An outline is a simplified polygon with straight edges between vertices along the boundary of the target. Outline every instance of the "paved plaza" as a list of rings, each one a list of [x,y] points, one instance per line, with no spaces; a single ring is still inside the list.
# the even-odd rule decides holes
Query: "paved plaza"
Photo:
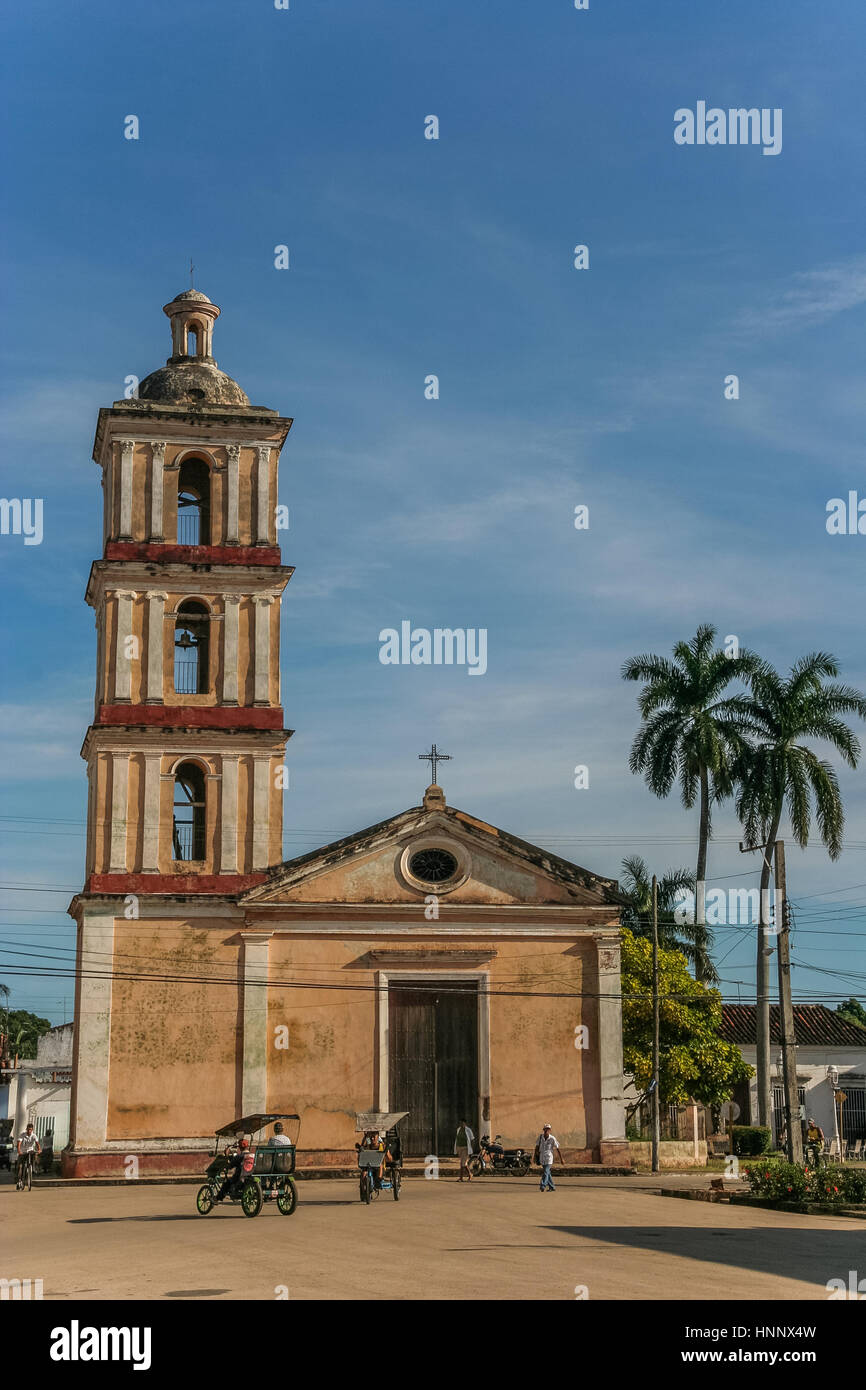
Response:
[[[297,1213],[285,1218],[270,1204],[254,1219],[245,1218],[238,1206],[224,1206],[205,1219],[194,1211],[194,1185],[48,1186],[18,1194],[4,1173],[0,1189],[0,1219],[3,1229],[0,1277],[42,1279],[45,1300],[139,1299],[433,1299],[572,1300],[583,1286],[590,1300],[816,1300],[827,1299],[826,1282],[863,1266],[864,1223],[840,1217],[807,1217],[664,1197],[649,1190],[659,1179],[560,1177],[555,1194],[541,1194],[534,1179],[484,1179],[474,1182],[407,1180],[399,1204],[386,1193],[368,1208],[359,1202],[356,1182],[347,1180],[301,1181]]]

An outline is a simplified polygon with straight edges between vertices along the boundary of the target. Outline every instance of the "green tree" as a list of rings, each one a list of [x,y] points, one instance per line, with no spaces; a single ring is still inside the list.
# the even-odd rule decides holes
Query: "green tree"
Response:
[[[14,1056],[15,1052],[25,1059],[35,1058],[37,1049],[38,1038],[52,1028],[51,1021],[24,1010],[9,1010],[8,1015],[9,1053]]]
[[[685,956],[678,951],[659,948],[660,1033],[660,1100],[664,1103],[682,1103],[692,1098],[707,1105],[717,1104],[731,1097],[734,1086],[753,1074],[737,1047],[719,1037],[722,1014],[721,995],[691,976]],[[622,981],[624,1070],[634,1076],[638,1090],[646,1090],[652,1078],[652,949],[649,941],[636,938],[628,928],[622,929]]]
[[[748,843],[766,845],[760,882],[762,911],[757,950],[757,998],[769,1000],[769,959],[766,948],[766,913],[772,849],[786,807],[794,840],[802,849],[808,844],[814,806],[819,835],[832,860],[841,854],[845,814],[835,768],[817,755],[805,740],[828,742],[849,766],[856,769],[860,754],[860,742],[842,716],[852,714],[866,720],[866,697],[851,687],[837,684],[838,662],[828,653],[814,652],[796,661],[785,678],[764,661],[748,674],[752,693],[745,718],[754,744],[744,750],[733,773],[740,784],[736,805]],[[760,1123],[768,1123],[770,1086],[769,1006],[758,1017],[758,1095]]]
[[[698,978],[708,983],[717,983],[718,976],[711,958],[705,949],[701,927],[692,923],[681,924],[676,922],[674,913],[684,894],[694,895],[695,875],[684,869],[670,870],[658,879],[658,933],[660,946],[680,951],[688,960]],[[639,856],[629,856],[622,861],[623,875],[619,889],[628,901],[621,914],[621,925],[630,929],[636,938],[652,940],[652,892],[651,875],[644,860]]]
[[[679,641],[673,649],[673,660],[655,655],[641,655],[627,660],[622,667],[622,679],[645,683],[637,703],[643,722],[634,740],[629,761],[631,772],[643,774],[651,791],[660,798],[667,797],[678,780],[683,804],[689,810],[699,802],[695,947],[701,952],[701,959],[707,959],[713,939],[705,924],[704,890],[713,801],[720,801],[733,792],[732,768],[745,752],[744,726],[746,695],[720,698],[733,679],[745,680],[759,665],[758,657],[746,650],[734,657],[715,647],[716,628],[702,624],[691,641]]]
[[[836,1012],[847,1021],[866,1028],[866,1008],[855,998],[853,997],[837,1005]]]

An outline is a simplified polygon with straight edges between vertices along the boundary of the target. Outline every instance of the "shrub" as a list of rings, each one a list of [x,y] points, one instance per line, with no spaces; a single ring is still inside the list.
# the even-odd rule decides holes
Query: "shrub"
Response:
[[[815,1167],[806,1167],[807,1185],[807,1201],[824,1204],[840,1204],[844,1202],[843,1175],[839,1168],[820,1162]]]
[[[785,1161],[763,1159],[760,1163],[747,1166],[744,1170],[751,1192],[764,1199],[779,1202],[800,1202],[807,1200],[808,1188],[807,1175],[803,1167]]]
[[[840,1170],[842,1188],[846,1202],[855,1203],[866,1203],[866,1170],[862,1169],[850,1168],[846,1166]]]
[[[791,1202],[805,1202],[826,1205],[858,1204],[866,1202],[866,1171],[821,1163],[816,1166],[800,1165],[765,1157],[743,1168],[751,1193],[764,1199],[778,1203]]]
[[[770,1147],[771,1139],[771,1130],[765,1126],[734,1125],[732,1129],[732,1137],[734,1153],[740,1156],[754,1156],[766,1153]]]

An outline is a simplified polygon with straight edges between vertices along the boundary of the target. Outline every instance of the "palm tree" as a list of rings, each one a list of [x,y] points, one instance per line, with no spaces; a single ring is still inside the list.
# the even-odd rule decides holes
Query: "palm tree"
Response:
[[[0,1059],[5,1058],[8,1054],[9,1012],[9,1001],[11,993],[10,988],[4,983],[0,983],[0,1000],[2,1000],[2,1019],[0,1019],[0,1037],[2,1041],[0,1045]]]
[[[761,664],[753,653],[745,651],[734,657],[715,647],[716,628],[701,624],[692,640],[675,644],[672,660],[654,655],[642,655],[626,661],[622,668],[623,679],[645,682],[638,703],[643,722],[632,745],[629,761],[631,772],[644,774],[650,790],[659,797],[667,797],[675,780],[679,780],[683,805],[690,810],[699,798],[699,831],[696,875],[697,899],[695,947],[706,960],[712,942],[705,924],[705,884],[712,801],[720,801],[733,791],[733,768],[748,750],[744,732],[748,698],[744,695],[719,698],[733,679],[745,680]]]
[[[693,967],[697,978],[712,984],[718,983],[718,975],[703,943],[699,926],[695,923],[678,923],[674,914],[685,894],[694,895],[695,876],[684,868],[669,871],[658,880],[658,938],[660,947],[680,951]],[[630,856],[622,860],[624,875],[619,888],[628,901],[621,914],[621,925],[630,929],[635,937],[652,939],[652,891],[651,876],[644,860],[639,856]]]
[[[832,860],[841,854],[844,812],[835,769],[801,739],[828,741],[852,769],[857,767],[861,744],[842,716],[850,713],[866,720],[866,698],[854,688],[829,682],[840,674],[837,661],[827,653],[815,652],[798,660],[784,678],[768,663],[760,663],[748,678],[753,692],[745,718],[756,745],[745,752],[734,771],[740,785],[736,805],[749,844],[766,846],[761,872],[761,922],[758,934],[757,995],[759,1000],[757,1076],[760,1123],[765,1124],[769,1113],[769,957],[766,947],[766,906],[773,847],[786,806],[795,842],[803,849],[809,841],[813,800],[819,834]]]

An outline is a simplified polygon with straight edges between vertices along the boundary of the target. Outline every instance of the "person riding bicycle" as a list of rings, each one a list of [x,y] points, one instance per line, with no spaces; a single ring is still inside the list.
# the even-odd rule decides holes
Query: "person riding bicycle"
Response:
[[[214,1198],[215,1202],[222,1201],[230,1192],[234,1196],[234,1191],[239,1183],[245,1169],[249,1167],[250,1150],[250,1140],[244,1136],[240,1141],[235,1152],[230,1156],[224,1179]]]
[[[37,1154],[41,1153],[41,1146],[35,1133],[33,1123],[28,1123],[24,1134],[19,1137],[17,1144],[16,1182],[21,1179],[27,1154]]]
[[[811,1115],[807,1124],[805,1150],[807,1159],[811,1156],[813,1165],[817,1164],[821,1156],[825,1140],[823,1131]]]

